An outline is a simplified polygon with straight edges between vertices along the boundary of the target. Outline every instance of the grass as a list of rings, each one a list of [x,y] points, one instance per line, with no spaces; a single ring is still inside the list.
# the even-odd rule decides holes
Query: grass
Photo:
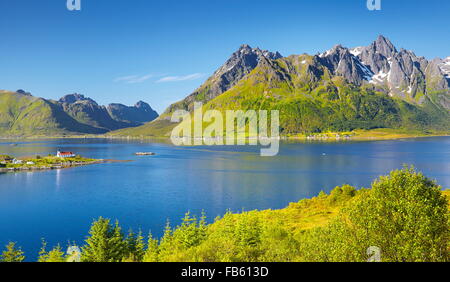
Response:
[[[80,156],[78,156],[71,158],[60,158],[53,156],[41,157],[35,156],[37,157],[23,158],[18,158],[24,162],[21,164],[14,164],[10,162],[6,163],[6,167],[7,169],[11,168],[16,169],[24,169],[41,168],[39,169],[51,168],[57,166],[68,166],[77,165],[94,162],[98,160],[88,158],[84,158]],[[34,164],[26,164],[29,162]]]
[[[258,216],[265,225],[273,225],[280,224],[295,234],[299,235],[306,231],[319,227],[325,227],[336,217],[343,208],[348,206],[358,199],[359,196],[367,190],[365,188],[354,193],[346,193],[344,188],[348,186],[336,187],[329,195],[322,193],[318,196],[310,199],[304,199],[298,202],[289,204],[286,208],[275,210],[250,211],[249,213]],[[450,190],[443,190],[442,192],[447,198],[449,202],[449,214],[450,212]],[[220,220],[212,224],[210,228],[213,230],[219,227],[214,227],[214,225],[220,226],[224,223]],[[227,214],[228,216],[239,218],[242,214]]]

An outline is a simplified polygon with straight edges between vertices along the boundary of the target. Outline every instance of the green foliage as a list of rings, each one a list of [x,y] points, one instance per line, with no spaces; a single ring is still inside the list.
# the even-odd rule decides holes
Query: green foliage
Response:
[[[42,245],[41,249],[39,253],[38,262],[48,262],[46,263],[53,262],[66,262],[67,259],[60,245],[59,244],[51,250],[49,251],[46,250],[47,244],[46,240],[42,240]]]
[[[86,244],[82,249],[82,261],[89,262],[119,262],[123,260],[127,254],[127,245],[118,222],[111,224],[109,219],[105,219],[101,217],[96,221],[94,221],[89,232],[89,235],[86,240]]]
[[[73,158],[60,158],[50,155],[46,157],[42,157],[38,156],[36,158],[23,160],[23,164],[14,164],[10,162],[6,162],[6,167],[11,168],[37,168],[35,167],[44,168],[49,168],[53,166],[62,166],[79,165],[84,163],[88,163],[97,161],[98,160],[88,158],[84,158],[80,156],[77,156]],[[27,164],[28,161],[34,164]]]
[[[86,243],[82,250],[82,261],[89,262],[286,262],[300,261],[323,262],[364,262],[369,259],[368,248],[377,246],[381,251],[381,260],[387,262],[420,262],[449,261],[449,206],[450,191],[442,191],[438,185],[413,169],[407,168],[391,172],[388,176],[381,177],[372,184],[372,188],[356,190],[353,186],[346,185],[333,189],[329,195],[321,191],[318,197],[290,204],[286,209],[243,212],[239,214],[228,212],[222,217],[216,218],[215,222],[208,225],[204,214],[198,219],[189,213],[184,216],[180,225],[173,229],[168,221],[164,233],[160,241],[150,234],[146,245],[140,232],[136,234],[130,231],[125,238],[118,223],[112,224],[109,219],[100,218],[92,224]],[[51,252],[46,252],[46,244],[43,240],[43,246],[38,259],[43,262],[66,261],[59,244]],[[23,251],[15,248],[15,243],[10,243],[2,256],[2,261],[24,261]]]
[[[131,230],[130,230],[125,241],[126,241],[127,249],[126,251],[127,253],[124,260],[127,262],[142,262],[144,258],[145,252],[145,246],[144,239],[142,235],[142,232],[140,231],[136,234]]]
[[[23,262],[25,259],[24,253],[21,249],[20,247],[16,249],[16,244],[15,242],[11,242],[6,246],[6,250],[2,252],[1,256],[0,257],[0,262]]]
[[[158,240],[153,238],[152,234],[150,232],[147,246],[147,248],[144,255],[143,260],[145,262],[158,262],[159,250]]]
[[[9,161],[13,159],[14,158],[8,155],[0,155],[0,161]]]
[[[432,181],[412,169],[406,168],[402,170],[393,171],[389,176],[381,177],[378,181],[374,182],[371,190],[362,192],[356,202],[344,209],[340,215],[329,226],[312,230],[301,236],[303,259],[309,261],[368,261],[367,249],[372,246],[380,248],[382,261],[405,262],[438,261],[449,261],[448,245],[449,239],[448,202],[441,192],[441,188]]]
[[[0,91],[0,135],[17,137],[24,136],[48,136],[83,133],[102,133],[106,131],[92,127],[88,125],[80,123],[67,114],[61,107],[54,102],[24,94],[4,91]]]

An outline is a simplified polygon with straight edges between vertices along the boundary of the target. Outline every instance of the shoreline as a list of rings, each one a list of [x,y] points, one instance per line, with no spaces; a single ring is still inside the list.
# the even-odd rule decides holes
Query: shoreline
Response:
[[[102,159],[93,161],[85,162],[78,162],[67,164],[63,164],[47,166],[39,166],[31,167],[23,166],[25,167],[4,168],[0,168],[0,173],[8,173],[27,172],[44,171],[65,169],[78,167],[98,164],[111,163],[127,162],[131,162],[131,160],[119,160],[105,159]]]
[[[375,141],[407,139],[439,137],[450,137],[450,133],[440,134],[430,134],[426,135],[418,134],[413,134],[393,133],[392,135],[386,134],[387,135],[368,134],[349,136],[323,136],[319,135],[307,136],[281,136],[276,139],[284,141],[334,141],[338,142],[347,141]],[[42,140],[65,139],[87,139],[94,140],[98,139],[119,140],[166,140],[170,141],[170,137],[166,136],[167,137],[159,136],[160,137],[152,136],[102,136],[98,135],[94,136],[90,136],[82,135],[78,136],[74,135],[75,136],[41,136],[19,137],[0,137],[0,140]],[[251,137],[239,138],[240,139],[256,139]],[[336,135],[340,133],[329,133],[329,135]]]

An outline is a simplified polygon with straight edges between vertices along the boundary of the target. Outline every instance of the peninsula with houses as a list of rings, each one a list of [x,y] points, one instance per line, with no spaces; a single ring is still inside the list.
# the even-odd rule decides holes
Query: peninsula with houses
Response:
[[[6,155],[0,155],[0,172],[10,172],[25,171],[42,170],[61,169],[65,168],[109,162],[109,160],[97,159],[85,158],[72,152],[65,152],[58,150],[55,155],[41,156],[37,155],[32,157],[24,157],[16,158],[12,156]]]

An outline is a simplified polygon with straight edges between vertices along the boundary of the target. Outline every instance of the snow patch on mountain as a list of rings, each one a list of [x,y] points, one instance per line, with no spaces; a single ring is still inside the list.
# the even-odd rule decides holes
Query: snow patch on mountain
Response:
[[[449,57],[445,59],[444,60],[439,66],[439,67],[441,71],[444,75],[446,78],[450,78],[450,57]]]
[[[370,81],[371,81],[374,75],[374,74],[368,67],[363,64],[357,59],[356,61],[358,66],[359,66],[362,71],[364,75],[363,75],[365,80]]]
[[[369,82],[375,84],[384,82],[387,77],[388,77],[389,73],[385,73],[382,69],[379,73],[375,74]]]
[[[355,47],[357,48],[350,49],[350,53],[356,57],[360,55],[362,53],[363,49],[363,47]]]

